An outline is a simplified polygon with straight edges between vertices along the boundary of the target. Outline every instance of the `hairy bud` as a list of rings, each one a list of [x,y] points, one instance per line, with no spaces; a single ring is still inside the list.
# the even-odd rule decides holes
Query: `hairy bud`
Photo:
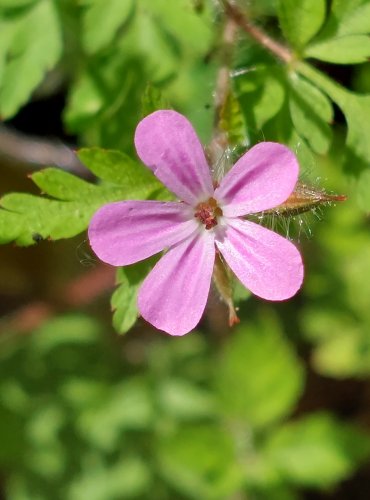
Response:
[[[266,212],[277,215],[289,217],[314,210],[316,207],[326,205],[335,202],[345,201],[348,198],[344,195],[330,194],[321,189],[318,189],[298,181],[294,190],[287,200],[282,204]]]

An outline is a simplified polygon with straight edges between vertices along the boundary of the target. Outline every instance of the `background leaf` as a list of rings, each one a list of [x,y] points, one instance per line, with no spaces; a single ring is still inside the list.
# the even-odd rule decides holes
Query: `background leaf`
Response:
[[[347,90],[318,71],[313,68],[305,64],[299,64],[299,72],[316,85],[332,99],[341,109],[344,113],[348,129],[346,140],[347,150],[347,164],[352,173],[357,173],[367,166],[370,155],[370,144],[367,139],[370,132],[370,125],[367,118],[370,112],[370,94],[357,94]]]
[[[324,21],[326,12],[326,4],[325,0],[317,0],[313,1],[307,0],[302,0],[298,1],[292,0],[279,0],[278,5],[278,10],[280,25],[286,38],[290,41],[293,46],[299,49],[305,46],[306,43],[318,32]]]
[[[333,118],[333,109],[330,100],[318,89],[306,80],[296,75],[290,78],[289,107],[292,121],[295,128],[299,135],[305,138],[312,149],[315,153],[323,154],[327,152],[330,146],[332,137],[332,132],[329,125]]]
[[[193,427],[186,427],[173,435],[166,438],[163,443],[160,457],[161,471],[177,491],[183,491],[190,498],[214,498],[227,497],[237,490],[241,483],[243,476],[242,467],[233,461],[234,451],[232,441],[229,436],[218,428],[210,425],[200,425]]]
[[[327,414],[314,414],[304,419],[287,424],[275,432],[267,442],[265,451],[280,473],[292,482],[318,488],[323,487],[328,487],[349,475],[357,464],[363,462],[370,454],[370,440],[365,434],[351,426],[340,423]]]
[[[113,42],[117,32],[127,20],[133,8],[133,0],[112,0],[108,3],[104,3],[99,0],[83,0],[84,13],[83,22],[83,41],[87,51],[93,53],[103,49]]]
[[[368,0],[333,0],[330,15],[322,34],[325,37],[336,37],[345,35],[366,34],[370,32],[370,6]]]
[[[274,67],[270,68],[260,67],[237,78],[236,83],[237,93],[249,132],[249,133],[260,134],[265,124],[279,112],[283,105],[285,97],[285,89],[281,79],[282,75]]]
[[[370,56],[370,37],[363,35],[349,35],[336,38],[332,38],[309,45],[305,50],[305,57],[312,57],[327,62],[339,64],[353,64],[366,62]]]
[[[299,362],[293,353],[288,342],[283,338],[274,319],[270,317],[260,321],[254,328],[240,327],[227,347],[224,355],[217,367],[217,376],[216,383],[220,396],[220,409],[228,419],[245,421],[253,427],[262,427],[272,423],[287,415],[295,404],[301,392],[303,383],[303,373]],[[237,381],[238,391],[230,391],[230,386]]]
[[[52,69],[58,61],[62,53],[62,38],[58,14],[54,3],[47,0],[40,0],[31,8],[7,19],[1,19],[0,24],[1,31],[5,31],[6,43],[0,51],[0,58],[8,59],[3,64],[3,73],[0,86],[0,112],[4,118],[8,118],[15,114],[18,110],[29,98],[31,93],[41,82],[47,71]],[[27,78],[21,76],[27,74]]]

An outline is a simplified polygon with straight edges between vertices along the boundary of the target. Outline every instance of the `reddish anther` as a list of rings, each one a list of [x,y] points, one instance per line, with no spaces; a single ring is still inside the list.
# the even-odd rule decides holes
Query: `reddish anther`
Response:
[[[218,217],[222,216],[223,214],[221,209],[218,205],[216,200],[211,197],[207,201],[199,203],[196,207],[196,210],[194,214],[195,218],[199,219],[200,222],[205,225],[205,229],[209,230],[216,226],[218,222]]]

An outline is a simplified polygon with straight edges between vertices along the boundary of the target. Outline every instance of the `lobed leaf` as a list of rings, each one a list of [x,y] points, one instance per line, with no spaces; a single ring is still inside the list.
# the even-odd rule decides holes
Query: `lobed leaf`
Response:
[[[278,14],[281,27],[285,36],[295,48],[299,49],[305,46],[308,41],[318,32],[324,21],[326,13],[326,0],[302,0],[298,1],[294,0],[279,0],[278,5]]]
[[[333,109],[330,100],[315,86],[308,81],[294,74],[290,79],[289,107],[292,121],[297,133],[302,137],[306,139],[313,151],[322,154],[326,153],[330,146],[332,138],[332,132],[329,125],[333,118]]]
[[[0,242],[5,243],[13,241],[20,245],[30,245],[42,238],[58,239],[71,237],[85,230],[94,212],[101,206],[107,203],[127,199],[144,199],[150,196],[154,197],[163,196],[164,191],[163,187],[150,171],[124,154],[117,151],[101,150],[97,148],[80,150],[79,155],[80,159],[85,162],[87,167],[101,179],[107,181],[98,185],[94,185],[56,168],[48,168],[32,175],[32,179],[48,197],[28,194],[16,193],[5,195],[0,202]]]
[[[93,173],[99,178],[110,183],[123,187],[128,191],[133,191],[134,199],[140,196],[140,190],[147,193],[149,188],[150,190],[161,189],[163,186],[149,169],[131,158],[123,152],[112,150],[107,150],[95,148],[86,148],[79,150],[78,156],[82,163]]]
[[[339,64],[354,64],[366,62],[370,56],[370,37],[366,35],[349,35],[320,41],[312,44],[307,47],[304,53],[305,57],[310,57],[327,62]]]
[[[98,195],[100,188],[72,174],[56,168],[50,167],[32,174],[31,177],[33,181],[40,189],[43,193],[47,193],[48,195],[63,201],[72,201],[78,199],[87,199]]]
[[[344,114],[346,119],[348,129],[346,141],[347,151],[347,160],[348,169],[354,173],[362,170],[367,167],[370,156],[370,142],[368,139],[370,136],[370,123],[368,119],[370,112],[370,94],[357,94],[344,88],[319,71],[312,67],[305,64],[300,64],[297,69],[301,75],[303,75],[312,82],[327,95],[340,107]]]
[[[364,34],[370,33],[370,3],[366,0],[333,0],[329,18],[322,33],[322,36],[327,38],[332,37],[336,37],[345,35]]]
[[[255,70],[239,77],[236,81],[237,94],[249,131],[259,132],[264,125],[279,112],[284,103],[285,95],[285,89],[281,79],[280,72],[273,67],[260,67]]]

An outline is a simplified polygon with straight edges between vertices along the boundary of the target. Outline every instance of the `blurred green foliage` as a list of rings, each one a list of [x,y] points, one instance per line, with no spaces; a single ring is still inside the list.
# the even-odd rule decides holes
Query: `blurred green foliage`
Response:
[[[79,499],[105,500],[121,498],[197,498],[221,499],[237,493],[252,493],[258,498],[269,498],[271,489],[293,492],[295,485],[308,485],[315,488],[327,487],[346,477],[370,453],[370,439],[363,432],[324,413],[314,413],[290,423],[286,421],[304,388],[303,368],[290,343],[283,336],[275,316],[263,314],[254,324],[240,327],[228,341],[225,349],[211,348],[199,333],[176,339],[165,337],[139,345],[134,342],[120,343],[91,318],[81,315],[70,315],[54,319],[26,338],[10,337],[1,344],[0,373],[0,423],[2,447],[0,461],[8,476],[7,493],[9,499]]]
[[[348,201],[333,209],[324,209],[277,223],[286,235],[298,235],[306,266],[306,282],[300,296],[289,304],[260,305],[236,284],[235,297],[240,308],[241,326],[229,332],[212,324],[212,308],[202,329],[183,338],[170,338],[138,328],[119,339],[96,313],[56,317],[26,337],[12,330],[0,337],[0,461],[7,499],[14,500],[209,499],[297,500],[305,489],[328,491],[355,472],[370,456],[369,415],[347,423],[329,406],[308,412],[304,406],[307,370],[324,377],[367,380],[370,373],[370,238],[369,229],[370,191],[370,64],[370,0],[297,1],[288,0],[238,1],[237,5],[257,25],[292,51],[290,62],[281,62],[244,33],[239,33],[230,67],[233,83],[220,115],[220,126],[228,135],[233,157],[260,140],[277,140],[290,146],[298,155],[304,180],[348,195]],[[26,104],[64,90],[67,102],[62,115],[66,129],[78,137],[80,159],[94,179],[90,182],[51,166],[30,176],[41,194],[11,193],[1,197],[0,242],[27,246],[49,237],[54,240],[73,237],[85,230],[94,211],[104,203],[125,199],[168,199],[172,196],[133,156],[133,133],[139,118],[157,109],[173,107],[187,115],[206,144],[210,140],[214,116],[213,99],[217,71],[223,59],[222,34],[223,11],[217,1],[203,0],[0,0],[0,115],[9,120]],[[116,290],[112,296],[113,322],[116,331],[127,332],[137,323],[136,293],[153,260],[118,270]]]

